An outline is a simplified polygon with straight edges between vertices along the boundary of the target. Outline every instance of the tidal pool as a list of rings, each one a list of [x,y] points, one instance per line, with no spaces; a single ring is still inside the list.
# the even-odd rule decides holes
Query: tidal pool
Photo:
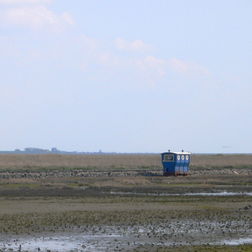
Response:
[[[1,251],[26,251],[33,252],[38,251],[45,252],[49,251],[54,252],[83,251],[106,251],[114,241],[117,238],[121,236],[117,235],[80,235],[77,234],[73,235],[63,235],[43,237],[37,237],[35,238],[31,237],[14,239],[4,242],[0,242],[0,247]]]
[[[248,244],[252,244],[252,237],[245,237],[247,238],[232,239],[228,240],[224,240],[219,243],[221,245],[237,245]]]
[[[13,251],[14,252],[23,251],[33,252],[37,251],[44,252],[82,252],[87,251],[92,252],[111,251],[133,249],[142,246],[163,246],[186,245],[201,245],[205,244],[218,245],[229,245],[252,244],[252,233],[248,223],[237,222],[235,221],[226,223],[220,222],[184,220],[168,221],[162,225],[155,225],[115,226],[98,226],[92,231],[80,232],[50,233],[30,235],[20,235],[14,236],[8,235],[0,236],[0,251],[7,252]],[[247,230],[246,232],[242,234],[243,230]]]
[[[140,241],[135,240],[131,242],[128,240],[132,237],[127,237],[114,234],[115,235],[68,235],[70,236],[65,235],[48,237],[26,238],[13,239],[5,242],[0,242],[0,250],[5,252],[10,251],[23,251],[34,252],[36,251],[45,252],[49,251],[54,252],[78,252],[91,251],[89,252],[113,251],[117,248],[124,249],[129,248],[133,248],[140,245],[161,245],[166,246],[183,245],[187,244],[182,242],[177,243],[165,242],[162,243],[158,242],[139,240]],[[217,245],[231,245],[252,244],[252,237],[247,237],[245,238],[224,240],[210,243],[208,244]],[[203,242],[194,242],[193,245],[201,245],[206,244]]]
[[[181,194],[175,193],[147,193],[129,192],[117,192],[111,191],[110,194],[117,195],[130,195],[149,196],[188,196],[252,196],[252,192],[229,192],[225,191],[219,192],[211,192],[207,193],[205,192],[187,193],[179,193]]]

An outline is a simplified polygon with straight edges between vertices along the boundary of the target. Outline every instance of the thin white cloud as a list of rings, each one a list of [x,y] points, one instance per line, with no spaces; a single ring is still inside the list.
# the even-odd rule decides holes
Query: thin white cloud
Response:
[[[144,52],[148,51],[152,49],[152,46],[148,44],[147,44],[141,40],[128,41],[122,38],[117,38],[115,41],[115,45],[117,49],[128,51],[143,52]]]
[[[9,5],[16,5],[31,4],[48,4],[52,2],[52,0],[0,0],[0,4]]]
[[[154,73],[157,77],[161,77],[165,75],[166,71],[166,64],[165,60],[157,58],[157,57],[152,56],[148,56],[143,59],[139,59],[135,61],[136,66],[145,72],[148,73],[152,72],[153,75]]]
[[[175,71],[183,74],[192,75],[198,74],[203,75],[209,75],[210,73],[208,69],[203,66],[200,65],[193,62],[190,62],[182,60],[175,58],[173,58],[169,60],[169,66]]]
[[[73,25],[75,22],[72,16],[67,12],[64,12],[61,14],[61,18],[67,23],[71,25]]]
[[[97,55],[97,59],[98,63],[99,63],[104,66],[111,67],[117,67],[121,65],[122,63],[122,59],[121,59],[114,54],[110,52],[101,52],[101,53]]]
[[[160,79],[166,74],[167,66],[166,61],[162,59],[158,58],[154,56],[131,55],[122,55],[115,51],[110,49],[109,50],[110,46],[105,43],[94,38],[82,35],[81,40],[83,51],[82,57],[82,61],[79,67],[85,72],[89,70],[92,65],[96,65],[102,67],[99,69],[105,69],[111,71],[115,73],[122,72],[128,73],[131,72],[133,76],[137,76],[144,80],[145,83],[149,83],[153,84]],[[127,44],[127,46],[123,44],[126,41],[118,40],[117,38],[118,45],[123,49],[142,50],[151,48],[149,46],[143,47],[144,43],[132,43],[131,45]],[[121,44],[119,43],[124,42]]]
[[[34,29],[41,29],[46,28],[54,30],[62,30],[66,25],[70,25],[74,24],[74,21],[70,14],[66,12],[60,13],[62,14],[57,14],[53,12],[44,6],[31,6],[21,7],[6,9],[2,14],[0,18],[3,24],[10,24],[12,25],[28,27]]]
[[[98,50],[100,45],[98,44],[100,44],[98,40],[94,38],[84,35],[82,35],[81,38],[81,45],[83,46],[84,50],[94,51]]]
[[[126,40],[117,38],[116,40],[116,48],[127,51],[126,55],[122,55],[111,49],[103,42],[93,38],[82,35],[83,53],[83,60],[81,68],[86,71],[90,65],[98,65],[102,67],[108,67],[113,71],[121,71],[130,72],[143,79],[145,83],[150,83],[154,85],[168,74],[171,70],[183,75],[186,75],[190,77],[197,78],[201,76],[206,76],[210,74],[209,70],[205,67],[193,62],[181,60],[177,58],[165,59],[157,57],[153,55],[148,55],[148,52],[143,52],[151,47],[145,45],[145,43],[141,42],[127,42]],[[132,54],[132,52],[139,52],[140,50],[144,54]]]
[[[83,51],[82,69],[87,69],[88,65],[96,64],[101,66],[104,67],[114,68],[121,66],[125,63],[125,59],[119,55],[110,50],[109,49],[107,45],[102,41],[92,37],[84,35],[81,36],[82,53]]]

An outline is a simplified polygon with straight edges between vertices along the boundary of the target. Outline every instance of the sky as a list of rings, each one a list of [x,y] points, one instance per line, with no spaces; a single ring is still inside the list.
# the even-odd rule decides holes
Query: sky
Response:
[[[183,150],[200,153],[252,153],[252,34],[251,30],[252,18],[252,0],[175,0],[129,0],[125,1],[111,0],[0,0],[0,150],[22,149],[26,147],[36,147],[48,149],[55,147],[62,150],[117,152],[162,152],[170,149],[175,151]]]

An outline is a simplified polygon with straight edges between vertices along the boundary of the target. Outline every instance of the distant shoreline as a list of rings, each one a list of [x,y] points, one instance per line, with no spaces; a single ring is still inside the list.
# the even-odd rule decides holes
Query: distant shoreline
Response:
[[[0,155],[3,154],[50,154],[70,155],[158,155],[162,153],[156,152],[104,152],[100,151],[96,152],[91,152],[69,151],[57,150],[51,151],[53,150],[33,149],[35,150],[22,150],[4,151],[0,151]],[[231,153],[208,153],[192,152],[193,155],[252,155],[252,153],[241,153],[237,152]]]

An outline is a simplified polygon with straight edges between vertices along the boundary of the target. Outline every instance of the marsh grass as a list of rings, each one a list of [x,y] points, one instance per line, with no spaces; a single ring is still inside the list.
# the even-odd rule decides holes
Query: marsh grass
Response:
[[[69,155],[47,154],[0,154],[0,168],[4,171],[9,171],[11,170],[16,171],[22,169],[25,171],[37,170],[44,171],[49,171],[55,169],[65,170],[80,169],[92,170],[97,169],[99,170],[106,169],[118,170],[123,169],[135,169],[150,170],[162,168],[161,159],[159,154],[125,154],[87,155]],[[229,169],[236,168],[234,169],[252,168],[252,154],[226,154],[228,155],[193,154],[191,164],[192,168],[199,169],[209,169],[214,168]]]
[[[100,211],[95,210],[89,211],[71,211],[63,212],[43,213],[15,214],[11,215],[5,214],[0,217],[0,233],[19,234],[25,233],[46,232],[71,231],[80,228],[90,227],[99,225],[102,226],[129,226],[152,225],[160,228],[165,226],[172,221],[177,219],[181,222],[190,220],[200,222],[211,220],[212,221],[219,220],[224,226],[233,221],[241,223],[240,229],[245,225],[249,225],[251,218],[248,216],[239,217],[234,215],[229,211],[225,210],[225,211],[217,209],[211,209],[211,215],[207,209],[199,211],[195,210],[190,210],[188,211],[175,209],[167,211],[163,210],[143,210],[145,209],[138,210],[127,208],[123,211],[121,207],[116,210],[101,209]]]
[[[62,197],[58,198],[52,197],[47,198],[35,197],[28,197],[22,198],[16,197],[12,199],[0,198],[1,207],[0,210],[0,233],[10,233],[17,234],[39,232],[46,232],[69,231],[89,225],[113,225],[122,226],[147,225],[152,224],[161,227],[172,220],[193,220],[197,222],[206,220],[227,223],[231,221],[246,224],[252,223],[251,211],[249,206],[252,206],[252,201],[251,197],[211,197],[211,203],[207,197],[188,197],[184,196],[164,197],[138,196],[93,196],[89,195],[76,198]]]
[[[160,159],[160,155],[128,154],[104,155],[68,155],[46,154],[34,154],[28,155],[24,154],[2,154],[0,157],[0,168],[4,169],[5,168],[19,169],[30,170],[31,168],[35,168],[42,169],[42,168],[49,169],[59,169],[67,168],[65,169],[80,168],[92,169],[97,168],[124,169],[137,168],[142,167],[143,169],[147,169],[155,167],[161,167]]]

